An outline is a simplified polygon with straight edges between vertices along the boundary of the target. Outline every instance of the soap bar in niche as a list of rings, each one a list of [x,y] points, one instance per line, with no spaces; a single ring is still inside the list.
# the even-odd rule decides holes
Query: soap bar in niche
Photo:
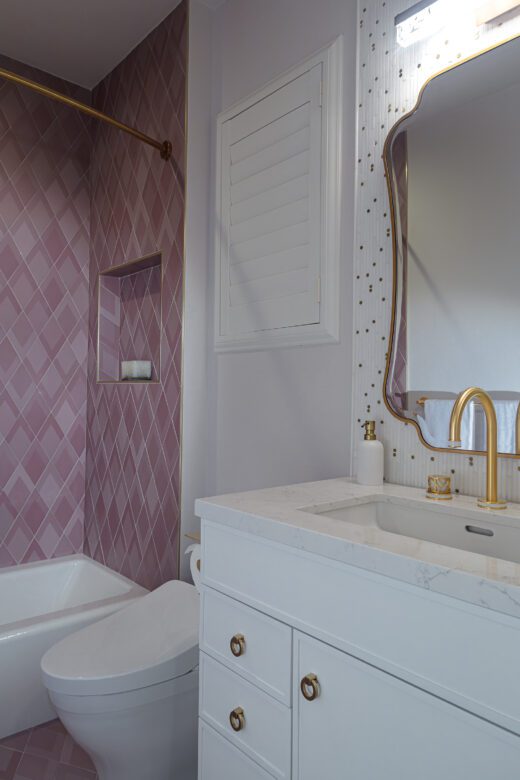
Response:
[[[121,361],[121,380],[128,380],[132,379],[145,380],[150,380],[152,372],[152,363],[148,360],[130,360],[130,361]]]

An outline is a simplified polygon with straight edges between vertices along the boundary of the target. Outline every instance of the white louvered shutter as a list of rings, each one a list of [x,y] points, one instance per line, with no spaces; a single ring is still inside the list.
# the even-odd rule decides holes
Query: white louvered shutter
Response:
[[[258,332],[315,324],[320,322],[320,272],[322,192],[322,66],[321,62],[223,123],[221,128],[220,257],[220,334],[235,337]]]

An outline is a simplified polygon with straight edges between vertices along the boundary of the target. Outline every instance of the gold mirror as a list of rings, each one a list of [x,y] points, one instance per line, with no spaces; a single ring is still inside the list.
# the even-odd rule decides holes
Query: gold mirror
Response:
[[[491,394],[497,415],[499,453],[520,458],[519,414],[520,390],[520,36],[437,74],[424,85],[414,110],[395,125],[387,138],[384,155],[391,206],[394,248],[394,288],[392,321],[384,389],[387,406],[396,417],[415,425],[424,443],[435,449],[447,449],[449,419],[456,395],[469,386],[480,386]],[[478,403],[470,403],[462,421],[462,452],[484,451],[487,437],[483,410]]]

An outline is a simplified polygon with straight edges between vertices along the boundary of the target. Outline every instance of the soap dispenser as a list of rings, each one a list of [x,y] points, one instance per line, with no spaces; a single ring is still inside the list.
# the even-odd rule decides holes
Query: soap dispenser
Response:
[[[377,440],[375,430],[375,421],[366,421],[363,426],[365,430],[364,440],[359,443],[358,451],[357,474],[357,483],[364,485],[380,486],[383,484],[384,462],[384,451],[383,444]]]

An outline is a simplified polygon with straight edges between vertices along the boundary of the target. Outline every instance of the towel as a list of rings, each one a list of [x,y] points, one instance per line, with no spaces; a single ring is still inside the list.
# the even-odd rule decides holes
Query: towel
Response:
[[[493,400],[497,418],[498,440],[498,452],[505,453],[516,453],[516,420],[519,403],[518,400]],[[484,430],[481,438],[482,442],[481,448],[485,451],[487,444],[487,438],[484,420]]]
[[[426,399],[424,405],[424,418],[418,416],[418,422],[423,436],[427,443],[434,447],[445,448],[449,447],[449,426],[451,414],[455,401],[454,399]],[[474,405],[471,401],[463,412],[461,430],[461,448],[470,450],[474,449],[475,445]]]
[[[121,380],[150,380],[152,372],[152,365],[150,360],[130,360],[130,361],[121,361]]]

